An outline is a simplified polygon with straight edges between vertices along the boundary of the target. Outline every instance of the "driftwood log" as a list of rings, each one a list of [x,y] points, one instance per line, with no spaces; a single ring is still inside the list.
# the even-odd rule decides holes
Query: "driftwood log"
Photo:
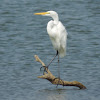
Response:
[[[80,88],[81,89],[86,89],[86,87],[81,83],[77,81],[72,81],[72,82],[61,80],[60,80],[53,75],[50,71],[50,70],[46,68],[45,70],[47,71],[43,73],[45,74],[41,76],[38,76],[38,78],[46,79],[52,83],[52,84],[66,86],[75,86]],[[36,60],[36,61],[41,63],[43,67],[44,66],[45,68],[45,64],[41,61],[43,60],[39,60],[41,59],[36,55],[34,56]],[[59,81],[59,82],[58,83],[58,81]]]

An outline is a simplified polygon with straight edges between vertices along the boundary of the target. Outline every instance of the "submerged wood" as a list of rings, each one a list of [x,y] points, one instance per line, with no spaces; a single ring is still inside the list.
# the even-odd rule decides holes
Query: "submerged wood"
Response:
[[[60,80],[53,75],[50,71],[50,70],[46,68],[46,72],[44,72],[44,75],[40,76],[37,77],[39,78],[46,79],[52,83],[52,84],[66,86],[75,86],[80,88],[81,89],[86,89],[86,87],[81,83],[77,81],[72,81],[72,82],[61,80]],[[42,61],[37,55],[33,56],[35,57],[36,61],[41,63],[43,67],[44,66],[45,67],[46,66]],[[58,83],[58,81],[59,81],[59,82]]]

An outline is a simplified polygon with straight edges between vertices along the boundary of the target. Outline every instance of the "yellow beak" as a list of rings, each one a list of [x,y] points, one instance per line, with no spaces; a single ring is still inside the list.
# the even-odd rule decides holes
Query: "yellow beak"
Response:
[[[51,14],[48,12],[43,12],[39,13],[34,13],[34,15],[40,15]]]

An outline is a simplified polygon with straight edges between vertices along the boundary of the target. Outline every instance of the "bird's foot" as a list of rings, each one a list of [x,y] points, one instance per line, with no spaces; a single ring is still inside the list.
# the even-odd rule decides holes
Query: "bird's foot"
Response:
[[[48,69],[48,66],[43,66],[41,67],[40,68],[40,72],[42,68],[44,68],[43,72],[43,76],[45,71],[46,73]]]
[[[58,79],[58,82],[56,88],[57,88],[60,82],[60,80],[63,84],[64,87],[64,83],[63,80],[62,80],[58,77],[59,78],[54,78],[53,81],[57,79]]]

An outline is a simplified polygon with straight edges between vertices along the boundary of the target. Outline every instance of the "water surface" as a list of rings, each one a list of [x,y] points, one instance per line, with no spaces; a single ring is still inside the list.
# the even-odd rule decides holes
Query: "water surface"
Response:
[[[1,0],[0,3],[0,100],[99,100],[100,98],[100,18],[100,1],[98,0],[49,0],[51,1],[43,0]],[[49,10],[54,10],[58,12],[61,21],[65,26],[68,32],[67,49],[67,56],[60,60],[61,71],[61,78],[68,81],[73,81],[75,80],[83,83],[88,89],[82,90],[77,89],[79,88],[73,87],[64,87],[60,86],[57,88],[46,80],[39,79],[36,77],[43,74],[39,69],[41,66],[39,63],[35,62],[34,55],[37,54],[47,65],[56,52],[53,49],[51,42],[48,35],[46,31],[46,24],[52,18],[41,16],[37,16],[33,15],[33,13],[45,11]],[[57,58],[50,67],[50,71],[57,77]]]

